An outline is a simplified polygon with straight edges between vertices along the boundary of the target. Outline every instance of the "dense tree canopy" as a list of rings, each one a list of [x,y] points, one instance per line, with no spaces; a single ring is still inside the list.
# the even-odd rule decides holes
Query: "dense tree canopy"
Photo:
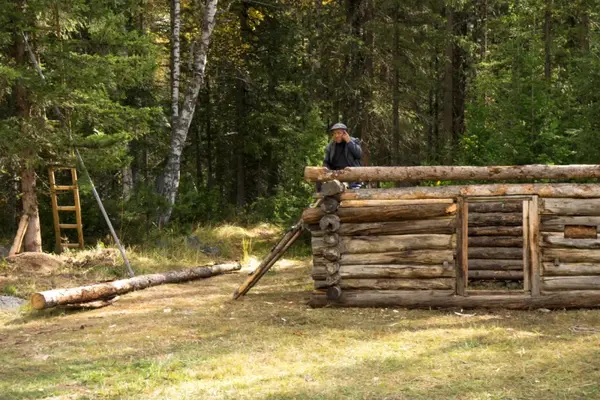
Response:
[[[475,2],[459,0],[231,0],[219,3],[204,79],[181,159],[181,180],[170,223],[214,222],[228,219],[288,221],[310,202],[311,186],[301,180],[304,165],[321,165],[329,125],[340,120],[348,125],[351,134],[362,139],[365,165],[581,163],[598,163],[600,118],[600,2],[596,0],[555,1],[551,0],[483,0]],[[51,165],[75,165],[71,146],[80,150],[111,214],[123,230],[146,232],[168,205],[159,189],[169,153],[172,117],[172,11],[176,2],[180,8],[180,100],[192,79],[206,1],[117,0],[0,0],[0,169],[2,224],[11,233],[22,210],[23,179],[37,175],[37,192],[42,227],[51,226],[46,171]],[[88,236],[104,231],[100,216],[83,181],[84,222]],[[42,228],[42,234],[50,238],[54,231]]]

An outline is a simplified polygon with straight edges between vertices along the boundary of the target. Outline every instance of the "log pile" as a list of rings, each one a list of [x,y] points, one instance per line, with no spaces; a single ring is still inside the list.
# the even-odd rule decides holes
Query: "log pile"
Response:
[[[330,186],[340,188],[339,182],[332,181],[323,183],[324,204],[336,204],[332,199],[337,200],[337,208],[329,205],[318,210],[306,209],[302,217],[312,234],[313,265],[312,277],[315,281],[315,288],[330,301],[337,301],[345,291],[364,290],[412,290],[439,291],[454,290],[455,282],[454,250],[456,246],[456,205],[452,199],[373,201],[341,201],[346,192],[342,189],[337,193]]]
[[[468,251],[469,281],[486,280],[523,280],[523,201],[494,201],[496,202],[474,203],[469,204],[468,218],[469,222]]]
[[[540,209],[541,219],[541,288],[542,292],[553,293],[559,291],[586,290],[600,289],[600,240],[597,233],[600,222],[600,198],[586,199],[565,198],[555,199],[548,198],[542,200]]]

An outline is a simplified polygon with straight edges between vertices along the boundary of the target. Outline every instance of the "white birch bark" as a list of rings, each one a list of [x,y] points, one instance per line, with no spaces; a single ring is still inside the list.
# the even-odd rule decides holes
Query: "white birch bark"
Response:
[[[213,29],[216,22],[215,18],[217,9],[218,0],[208,0],[205,9],[201,38],[195,55],[193,75],[191,80],[186,87],[182,107],[176,122],[173,127],[171,141],[170,152],[164,176],[164,183],[162,189],[163,196],[167,199],[169,206],[165,213],[161,216],[159,221],[160,225],[164,225],[169,221],[179,185],[180,179],[180,171],[181,155],[195,110],[198,95],[204,81],[208,50]]]

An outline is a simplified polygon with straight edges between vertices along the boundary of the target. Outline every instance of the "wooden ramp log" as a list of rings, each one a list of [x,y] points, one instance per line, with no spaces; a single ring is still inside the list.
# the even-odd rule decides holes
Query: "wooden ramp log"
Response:
[[[295,225],[290,228],[282,238],[271,250],[271,251],[260,264],[240,287],[234,292],[233,297],[234,300],[246,294],[262,277],[301,235],[305,228],[305,226],[301,218]],[[322,199],[318,199],[311,206],[312,209],[316,209],[322,204]],[[332,216],[330,213],[328,216]]]
[[[34,309],[40,310],[60,305],[82,303],[110,298],[114,296],[129,292],[163,284],[172,283],[176,283],[209,277],[229,272],[240,270],[242,266],[238,263],[229,263],[209,266],[204,266],[178,271],[174,271],[140,276],[116,281],[66,289],[56,289],[42,292],[34,293],[31,298],[31,303]]]
[[[19,224],[17,232],[13,243],[9,251],[8,257],[15,255],[20,251],[25,233],[26,233],[29,223],[29,215],[25,214],[21,217]]]
[[[304,178],[309,181],[328,181],[335,180],[348,182],[359,181],[394,181],[411,182],[427,180],[523,180],[550,179],[575,179],[600,178],[600,165],[523,165],[519,166],[423,166],[401,167],[349,167],[342,170],[332,170],[322,167],[305,167]]]

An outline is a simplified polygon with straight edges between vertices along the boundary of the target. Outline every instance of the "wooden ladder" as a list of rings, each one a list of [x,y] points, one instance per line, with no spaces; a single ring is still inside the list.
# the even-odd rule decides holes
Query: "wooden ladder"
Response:
[[[63,168],[49,168],[49,174],[51,198],[56,239],[56,245],[55,250],[58,254],[66,248],[84,248],[83,234],[81,214],[80,199],[78,187],[77,172],[75,168],[61,167]],[[56,185],[55,170],[70,170],[71,176],[71,185]],[[78,243],[62,243],[61,230],[65,229],[77,229],[78,237]],[[57,192],[65,192],[68,191],[73,191],[74,205],[66,205],[58,206]],[[60,223],[59,215],[59,211],[75,212],[76,222],[75,224]]]

